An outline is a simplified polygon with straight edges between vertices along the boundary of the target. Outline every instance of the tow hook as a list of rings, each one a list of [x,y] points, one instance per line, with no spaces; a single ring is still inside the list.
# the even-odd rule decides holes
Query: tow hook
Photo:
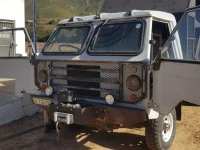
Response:
[[[59,121],[57,121],[56,124],[56,128],[57,138],[56,138],[59,143],[61,142],[61,139],[59,125]]]
[[[73,114],[58,112],[54,112],[54,121],[56,124],[57,139],[58,142],[61,142],[61,138],[59,124],[60,122],[65,123],[68,125],[75,123],[74,122]]]

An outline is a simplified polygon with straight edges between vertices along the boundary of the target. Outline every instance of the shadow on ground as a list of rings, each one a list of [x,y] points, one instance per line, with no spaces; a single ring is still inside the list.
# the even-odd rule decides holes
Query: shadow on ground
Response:
[[[138,150],[142,150],[146,149],[145,138],[144,136],[130,133],[109,132],[100,131],[85,127],[81,127],[78,129],[72,129],[64,128],[62,129],[61,138],[61,143],[57,142],[56,137],[56,133],[55,131],[49,134],[45,134],[42,138],[37,140],[38,141],[31,146],[39,146],[34,148],[39,148],[43,149],[47,148],[52,149],[79,149],[83,150],[94,149],[124,149],[129,150],[127,149]],[[19,148],[30,148],[31,145],[25,145],[21,147]]]
[[[77,129],[70,129],[66,127],[64,129],[62,126],[61,138],[61,142],[59,143],[56,138],[57,136],[56,132],[52,131],[51,133],[45,134],[43,133],[44,129],[37,130],[29,133],[7,141],[3,143],[0,143],[0,149],[4,150],[11,149],[37,150],[41,149],[56,150],[79,150],[100,149],[98,150],[106,149],[125,150],[123,149],[130,150],[128,149],[135,150],[143,150],[147,149],[146,146],[145,141],[145,137],[141,135],[137,135],[132,133],[110,132],[101,131],[81,126]]]
[[[95,149],[100,150],[104,149],[127,150],[131,149],[132,150],[143,150],[147,149],[146,147],[145,138],[142,133],[141,135],[136,133],[144,132],[139,129],[137,130],[120,129],[115,132],[109,132],[101,131],[86,127],[82,126],[79,126],[75,128],[69,128],[62,125],[61,136],[61,142],[59,143],[56,138],[57,136],[56,131],[51,131],[53,132],[44,135],[44,128],[39,128],[35,130],[28,130],[35,128],[40,124],[43,124],[43,114],[41,113],[36,114],[36,115],[24,118],[6,125],[0,127],[0,139],[10,136],[12,137],[13,138],[8,138],[2,142],[0,142],[0,150],[8,150],[13,149],[18,150],[38,150],[42,149],[55,150],[84,150]],[[25,130],[32,131],[30,132],[22,132]],[[16,132],[18,136],[12,136],[10,135],[16,134]]]

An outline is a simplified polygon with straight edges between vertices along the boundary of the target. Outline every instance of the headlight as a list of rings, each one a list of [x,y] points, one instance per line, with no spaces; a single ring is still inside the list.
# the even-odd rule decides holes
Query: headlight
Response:
[[[137,91],[141,88],[142,84],[141,80],[138,76],[134,75],[130,76],[129,76],[126,81],[127,88],[132,91]]]
[[[45,83],[47,80],[47,72],[45,70],[41,70],[38,75],[38,80],[41,82]]]
[[[115,100],[113,95],[109,94],[108,93],[105,97],[105,99],[107,103],[107,104],[111,105],[114,104]]]

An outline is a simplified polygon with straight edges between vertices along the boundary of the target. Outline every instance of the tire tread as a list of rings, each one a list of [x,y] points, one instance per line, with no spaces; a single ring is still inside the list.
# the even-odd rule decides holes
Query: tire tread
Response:
[[[158,129],[158,120],[149,120],[148,122],[147,120],[146,127],[146,133],[145,131],[146,137],[146,141],[149,149],[152,150],[161,150],[159,147],[159,138],[157,133],[159,132]]]

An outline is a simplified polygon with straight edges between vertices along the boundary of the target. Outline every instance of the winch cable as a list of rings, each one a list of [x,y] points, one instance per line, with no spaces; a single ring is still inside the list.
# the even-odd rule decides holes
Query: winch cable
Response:
[[[38,126],[22,131],[18,132],[14,134],[8,136],[0,139],[0,143],[2,143],[17,137],[27,134],[40,129],[44,128],[46,126],[43,124]]]

